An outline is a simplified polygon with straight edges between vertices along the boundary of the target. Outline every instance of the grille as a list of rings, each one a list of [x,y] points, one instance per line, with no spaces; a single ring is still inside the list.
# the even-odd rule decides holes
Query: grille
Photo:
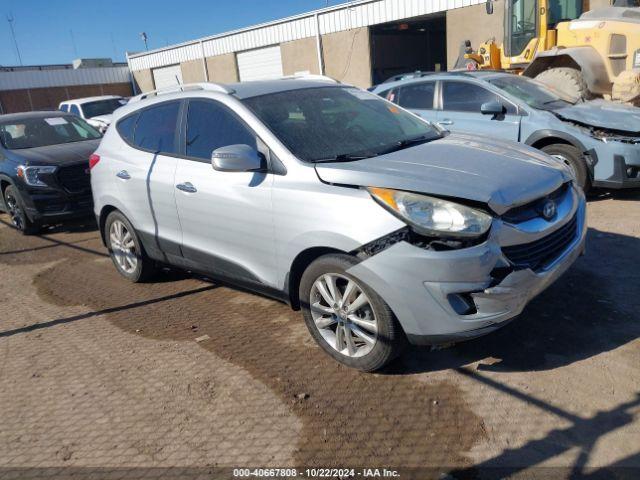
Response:
[[[544,268],[556,259],[571,243],[576,238],[577,232],[577,213],[569,222],[557,230],[546,236],[534,242],[507,247],[503,247],[502,251],[509,260],[518,268],[529,268],[535,271]]]
[[[559,202],[569,188],[570,183],[565,183],[556,190],[546,196],[529,203],[511,209],[502,215],[502,219],[506,222],[516,224],[541,216],[540,213],[544,205],[549,198]]]
[[[58,170],[57,177],[59,183],[67,192],[75,194],[84,192],[90,190],[90,175],[87,173],[89,168],[88,163],[63,167]]]

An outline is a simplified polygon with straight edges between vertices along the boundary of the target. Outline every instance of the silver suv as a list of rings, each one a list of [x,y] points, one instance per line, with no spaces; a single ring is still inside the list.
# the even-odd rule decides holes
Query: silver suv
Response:
[[[116,112],[113,124],[90,163],[96,214],[105,243],[120,274],[134,282],[150,279],[159,265],[170,265],[204,273],[222,282],[248,288],[286,302],[302,312],[311,335],[328,354],[345,365],[367,371],[378,369],[396,357],[406,343],[433,345],[469,339],[495,330],[520,313],[528,302],[560,276],[584,250],[586,228],[584,194],[574,184],[571,171],[555,159],[530,147],[499,141],[483,141],[471,136],[450,134],[372,93],[324,79],[293,78],[231,85],[202,84],[182,87],[182,91],[141,95]]]

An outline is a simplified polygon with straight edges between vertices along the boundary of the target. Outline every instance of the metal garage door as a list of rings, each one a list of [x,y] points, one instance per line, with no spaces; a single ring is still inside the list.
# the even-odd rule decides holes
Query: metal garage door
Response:
[[[258,49],[237,53],[237,62],[240,80],[245,81],[281,77],[283,73],[280,45],[276,46]]]
[[[182,74],[180,65],[174,65],[166,67],[156,68],[152,70],[156,90],[157,89],[165,88],[175,86],[183,83]]]

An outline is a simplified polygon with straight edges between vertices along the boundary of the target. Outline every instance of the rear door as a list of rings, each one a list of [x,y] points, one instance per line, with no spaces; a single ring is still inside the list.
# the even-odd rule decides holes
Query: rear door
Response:
[[[211,158],[213,150],[224,146],[243,144],[258,150],[258,139],[252,130],[227,106],[220,102],[210,99],[191,99],[188,104],[185,138],[185,158],[179,160],[175,178],[175,192],[178,211],[183,234],[183,255],[186,260],[197,267],[235,280],[274,286],[276,276],[274,234],[272,214],[272,191],[273,175],[261,172],[223,172],[212,169]]]
[[[174,182],[179,141],[179,119],[182,106],[182,101],[168,101],[145,108],[120,120],[116,127],[120,135],[131,148],[123,148],[111,159],[114,163],[113,173],[117,178],[118,193],[122,204],[128,208],[126,214],[143,239],[145,246],[158,252],[179,255],[182,238],[175,201]]]
[[[436,87],[436,81],[424,81],[426,82],[413,83],[399,87],[397,90],[395,101],[401,106],[412,111],[427,120],[435,123],[437,119],[436,117],[437,113],[434,109],[434,102]]]
[[[494,137],[515,141],[519,141],[520,118],[514,105],[498,95],[478,84],[461,80],[446,80],[441,82],[441,109],[438,113],[438,123],[443,127],[453,132],[460,132],[483,135],[489,138]],[[481,113],[481,106],[486,103],[496,101],[502,103],[506,110],[504,115],[486,115]]]

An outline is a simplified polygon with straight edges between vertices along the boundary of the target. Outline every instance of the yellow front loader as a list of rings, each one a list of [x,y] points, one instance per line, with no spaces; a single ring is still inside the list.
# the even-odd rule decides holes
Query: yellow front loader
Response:
[[[589,98],[602,97],[607,99],[640,105],[640,8],[615,5],[582,13],[583,0],[505,0],[505,34],[501,46],[493,38],[474,50],[467,40],[463,55],[456,66],[460,68],[477,68],[512,71],[538,80],[575,97]],[[487,0],[487,14],[493,14],[493,0]],[[637,0],[622,0],[625,5],[636,5]]]

